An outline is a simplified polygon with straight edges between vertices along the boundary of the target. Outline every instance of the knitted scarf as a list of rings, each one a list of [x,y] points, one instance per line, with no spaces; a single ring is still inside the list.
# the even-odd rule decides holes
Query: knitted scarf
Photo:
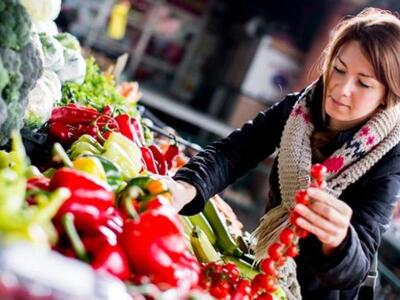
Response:
[[[283,228],[290,226],[289,213],[295,205],[294,196],[297,190],[307,188],[310,182],[309,172],[312,162],[312,154],[310,138],[314,128],[310,115],[310,106],[316,84],[314,83],[303,92],[295,104],[285,125],[281,140],[278,158],[278,170],[281,196],[282,200],[281,204],[268,212],[261,218],[259,225],[252,235],[254,239],[254,247],[257,262],[266,256],[269,245],[279,240],[279,234]],[[323,162],[328,171],[326,176],[327,186],[326,191],[337,198],[341,195],[342,191],[355,182],[375,164],[400,141],[400,105],[380,110],[364,124],[352,138]],[[302,299],[296,277],[296,268],[294,260],[289,260],[287,264],[280,272],[279,282],[286,292],[289,299]]]

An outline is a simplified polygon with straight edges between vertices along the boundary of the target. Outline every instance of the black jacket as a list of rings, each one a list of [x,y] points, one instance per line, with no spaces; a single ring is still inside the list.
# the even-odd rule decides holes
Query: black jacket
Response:
[[[368,272],[373,257],[379,246],[382,235],[389,225],[392,211],[400,190],[400,148],[398,144],[390,151],[373,167],[356,182],[343,191],[340,199],[346,202],[353,210],[350,229],[346,238],[335,253],[328,258],[323,255],[321,249],[321,244],[316,237],[311,235],[307,238],[300,241],[300,254],[296,261],[298,266],[297,273],[303,298],[312,300],[319,299],[356,299],[360,285],[364,280]],[[289,95],[283,100],[266,111],[259,113],[255,119],[247,123],[240,129],[236,130],[227,137],[217,141],[206,147],[204,151],[193,158],[175,175],[173,179],[187,181],[197,188],[197,195],[195,199],[184,207],[181,213],[187,215],[194,214],[202,210],[206,200],[226,187],[270,155],[278,148],[285,123],[294,104],[299,97],[300,93]],[[271,195],[266,209],[270,209],[281,202],[278,182],[277,163],[275,160],[270,177]],[[315,127],[322,126],[321,110],[322,84],[319,82],[312,101],[311,114]],[[359,127],[339,133],[337,141],[333,141],[330,151],[336,150],[352,137]]]

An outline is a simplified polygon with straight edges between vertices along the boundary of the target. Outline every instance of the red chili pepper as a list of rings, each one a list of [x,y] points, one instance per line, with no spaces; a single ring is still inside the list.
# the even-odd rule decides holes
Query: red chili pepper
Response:
[[[173,160],[179,153],[179,148],[175,142],[174,144],[170,144],[167,149],[167,150],[164,155],[167,165],[168,169],[171,169]]]
[[[106,115],[103,115],[96,119],[95,123],[100,130],[105,130],[120,131],[119,126],[117,122],[114,118],[111,117]]]
[[[137,118],[131,118],[131,123],[133,126],[137,135],[141,142],[141,144],[145,144],[145,142],[143,130],[142,126]]]
[[[157,165],[158,174],[162,175],[166,175],[167,171],[167,163],[165,159],[164,155],[161,151],[157,145],[153,144],[148,147],[151,151],[153,155]]]
[[[67,124],[71,124],[90,123],[96,119],[101,115],[94,109],[74,104],[72,107],[72,105],[54,108],[51,115],[50,122],[56,122],[54,121],[61,122]]]
[[[140,147],[142,155],[142,158],[146,167],[147,171],[152,172],[150,173],[158,174],[157,166],[156,165],[152,151],[149,148],[145,147]]]
[[[64,144],[71,144],[80,137],[74,132],[73,128],[72,128],[66,124],[59,122],[53,122],[49,124],[49,134],[55,138],[59,141]]]
[[[134,128],[131,123],[131,117],[127,114],[123,114],[116,117],[115,120],[118,124],[119,125],[120,133],[122,134],[131,140],[139,144],[140,145],[141,143],[136,133]]]
[[[102,113],[105,115],[112,117],[113,115],[113,109],[111,105],[107,105],[103,108]]]
[[[176,213],[170,206],[162,205],[141,214],[138,220],[126,220],[119,241],[127,256],[133,271],[139,275],[149,275],[154,283],[159,284],[165,288],[178,286],[184,290],[188,290],[192,287],[197,285],[199,276],[199,265],[195,258],[189,253],[182,232],[182,228]]]

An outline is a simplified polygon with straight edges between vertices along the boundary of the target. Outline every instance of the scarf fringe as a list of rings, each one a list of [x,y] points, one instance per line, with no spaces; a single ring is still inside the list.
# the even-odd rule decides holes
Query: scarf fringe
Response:
[[[288,211],[286,207],[282,205],[282,204],[272,209],[262,217],[259,225],[251,235],[252,246],[255,253],[255,263],[259,262],[266,257],[268,248],[270,244],[271,244],[279,238],[278,236],[283,229],[289,225],[288,215]]]

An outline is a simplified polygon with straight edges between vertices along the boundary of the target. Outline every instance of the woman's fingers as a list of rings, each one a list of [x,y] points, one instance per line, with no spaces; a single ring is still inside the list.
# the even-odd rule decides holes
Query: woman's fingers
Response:
[[[315,224],[310,222],[304,218],[300,217],[299,217],[296,222],[298,226],[299,226],[303,229],[313,234],[323,243],[329,244],[332,243],[332,239],[334,238],[333,234],[322,229],[315,225]]]
[[[312,225],[332,234],[335,234],[337,231],[337,225],[333,224],[331,220],[322,216],[314,211],[314,210],[302,204],[299,204],[295,206],[295,211],[297,212],[306,220]]]
[[[352,209],[344,202],[338,199],[324,191],[320,189],[316,188],[308,188],[307,191],[308,195],[313,199],[327,204],[331,207],[335,209],[340,213],[347,216],[351,216],[352,212]]]
[[[298,226],[314,234],[325,246],[336,247],[343,241],[347,233],[352,213],[352,209],[347,204],[324,191],[317,188],[309,188],[307,191],[312,201],[306,206],[302,204],[298,204],[295,206],[295,210],[301,217],[298,218],[296,222]]]
[[[314,201],[309,206],[310,209],[319,215],[323,218],[336,225],[342,227],[346,226],[348,223],[348,217],[342,214],[334,208],[324,202]]]

